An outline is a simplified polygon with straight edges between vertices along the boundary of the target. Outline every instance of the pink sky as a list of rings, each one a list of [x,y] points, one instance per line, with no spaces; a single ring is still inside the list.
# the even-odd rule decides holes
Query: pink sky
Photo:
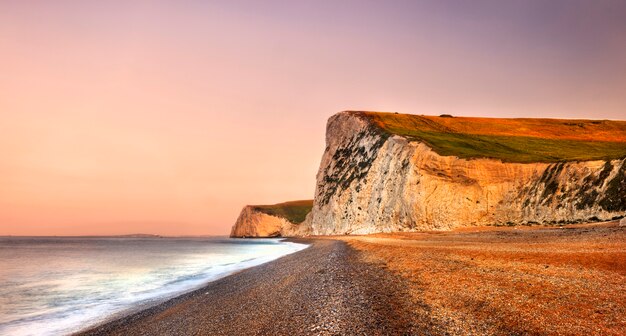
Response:
[[[617,2],[556,1],[521,5],[496,1],[478,1],[470,8],[462,1],[363,1],[169,1],[2,1],[0,9],[0,235],[64,235],[150,233],[170,235],[227,234],[242,206],[312,198],[319,159],[324,149],[324,123],[331,114],[348,108],[438,115],[444,113],[472,116],[626,119],[626,6]]]

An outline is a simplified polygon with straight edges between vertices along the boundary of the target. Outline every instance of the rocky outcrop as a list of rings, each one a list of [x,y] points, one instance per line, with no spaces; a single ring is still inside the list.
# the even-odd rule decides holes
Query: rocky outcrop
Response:
[[[276,237],[301,236],[309,234],[308,227],[300,224],[311,210],[312,204],[312,200],[307,201],[297,201],[282,203],[271,205],[249,205],[244,207],[232,228],[230,237]]]
[[[286,219],[269,215],[256,210],[251,206],[245,206],[242,210],[237,220],[231,230],[230,237],[276,237],[281,236],[281,231],[283,227],[291,224]]]
[[[481,225],[509,225],[531,223],[568,223],[592,220],[608,220],[621,217],[626,213],[626,158],[606,160],[559,162],[516,163],[486,158],[463,158],[440,155],[424,142],[391,133],[383,129],[359,112],[342,112],[330,118],[327,125],[326,146],[318,173],[313,209],[303,224],[311,234],[319,235],[338,234],[364,234],[378,232],[429,230],[447,230],[458,226]]]

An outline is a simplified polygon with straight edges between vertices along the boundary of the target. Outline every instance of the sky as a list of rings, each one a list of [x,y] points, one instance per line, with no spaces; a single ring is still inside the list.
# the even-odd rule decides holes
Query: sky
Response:
[[[324,147],[325,120],[341,110],[371,110],[436,115],[444,113],[463,116],[626,119],[626,2],[561,0],[539,1],[370,1],[366,0],[262,1],[0,1],[0,235],[97,235],[147,233],[167,235],[227,234],[243,206],[313,198],[315,176]]]

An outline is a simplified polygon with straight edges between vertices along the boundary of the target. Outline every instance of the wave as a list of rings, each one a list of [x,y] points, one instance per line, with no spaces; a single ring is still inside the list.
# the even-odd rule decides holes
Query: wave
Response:
[[[23,270],[17,265],[8,264],[10,271],[7,281],[0,281],[0,334],[20,336],[69,334],[102,322],[114,316],[123,315],[139,307],[155,304],[199,288],[208,283],[247,268],[262,264],[307,247],[307,245],[283,241],[279,239],[258,239],[247,241],[232,239],[162,239],[149,243],[140,240],[140,249],[136,245],[138,240],[109,241],[72,243],[72,252],[67,253],[67,246],[62,241],[55,246],[45,249],[29,248],[25,257],[36,263],[38,258],[59,266],[47,273],[45,264],[39,268]],[[63,252],[53,258],[36,255],[51,250]],[[97,266],[104,262],[106,266]]]

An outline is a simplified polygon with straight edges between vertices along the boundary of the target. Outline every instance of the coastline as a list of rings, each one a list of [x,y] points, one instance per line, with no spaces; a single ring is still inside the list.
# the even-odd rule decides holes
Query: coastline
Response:
[[[147,335],[170,334],[250,335],[355,334],[409,334],[419,330],[409,314],[411,305],[407,300],[406,285],[402,279],[386,271],[379,265],[362,261],[357,251],[344,242],[331,239],[298,239],[288,241],[310,244],[307,248],[261,265],[249,268],[209,283],[201,288],[120,318],[81,331],[73,335]]]
[[[0,335],[68,335],[142,310],[202,287],[212,281],[300,250],[309,246],[276,239],[265,239],[257,241],[216,238],[93,238],[19,237],[0,240],[0,267],[4,281],[0,281]]]
[[[442,335],[556,335],[563,334],[622,335],[626,330],[626,322],[621,318],[626,311],[626,229],[616,222],[554,227],[463,228],[456,231],[403,233],[305,238],[290,238],[286,241],[309,244],[308,248],[214,281],[199,289],[137,312],[78,333],[75,335],[153,335],[170,334],[193,335],[412,335],[419,334]]]

